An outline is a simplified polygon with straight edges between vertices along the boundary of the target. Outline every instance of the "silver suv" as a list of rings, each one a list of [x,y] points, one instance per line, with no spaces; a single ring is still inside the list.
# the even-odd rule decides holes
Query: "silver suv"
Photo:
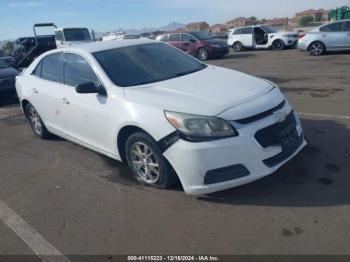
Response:
[[[324,25],[315,29],[301,37],[298,42],[298,50],[308,51],[312,56],[319,56],[323,54],[327,51],[337,51],[350,50],[350,19],[348,20],[344,20]]]

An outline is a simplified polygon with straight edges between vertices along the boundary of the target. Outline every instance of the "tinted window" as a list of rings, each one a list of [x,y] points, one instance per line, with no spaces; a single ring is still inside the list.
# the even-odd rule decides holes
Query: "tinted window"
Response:
[[[40,62],[39,63],[35,69],[32,74],[36,75],[36,76],[41,78],[42,74],[42,61]]]
[[[330,24],[320,28],[320,31],[323,32],[338,32],[342,31],[342,23],[332,23],[334,24]]]
[[[233,34],[236,35],[238,35],[242,33],[242,29],[236,29]]]
[[[247,28],[242,28],[241,30],[241,34],[252,34],[252,27],[245,27]]]
[[[157,43],[153,44],[147,44],[124,47],[94,53],[94,55],[107,74],[114,83],[119,86],[132,86],[156,82],[181,76],[200,70],[206,67],[206,66],[195,59],[187,55],[175,48],[163,43]]]
[[[182,34],[182,41],[185,42],[189,42],[195,38],[191,35],[187,34]]]
[[[7,55],[4,51],[0,50],[0,57],[4,56],[8,56]]]
[[[101,84],[93,70],[89,64],[84,58],[79,55],[73,54],[65,54],[65,59],[64,74],[65,84],[67,85],[74,86],[74,87],[84,83],[93,82],[96,86],[100,86]]]
[[[169,36],[169,41],[181,41],[180,36],[180,34],[173,34]]]
[[[213,39],[213,37],[210,33],[203,31],[197,31],[195,32],[191,32],[191,34],[195,36],[197,39],[202,40],[206,40]]]
[[[344,31],[350,31],[350,21],[348,21],[344,23]]]
[[[60,83],[63,83],[63,54],[61,53],[57,53],[55,54],[49,55],[44,58],[41,63],[42,63],[42,72],[41,74],[43,79],[44,79]]]
[[[158,38],[160,39],[157,40],[165,42],[169,41],[169,36],[168,35],[164,35]]]
[[[269,25],[265,25],[261,26],[266,32],[271,33],[276,33],[277,31],[275,28]]]
[[[66,42],[67,41],[87,41],[91,40],[91,37],[89,32],[87,29],[79,28],[75,29],[64,29],[64,34]]]
[[[56,30],[55,35],[56,40],[60,41],[64,41],[63,34],[61,31],[57,31]]]

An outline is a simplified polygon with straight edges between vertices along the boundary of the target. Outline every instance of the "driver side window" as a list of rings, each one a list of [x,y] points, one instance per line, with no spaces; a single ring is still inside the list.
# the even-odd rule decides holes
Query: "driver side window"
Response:
[[[102,85],[100,81],[93,70],[90,65],[84,58],[79,55],[70,53],[66,53],[65,56],[64,77],[64,81],[66,85],[69,85],[75,87],[79,85],[88,83],[89,82],[93,82],[96,86],[100,86]]]

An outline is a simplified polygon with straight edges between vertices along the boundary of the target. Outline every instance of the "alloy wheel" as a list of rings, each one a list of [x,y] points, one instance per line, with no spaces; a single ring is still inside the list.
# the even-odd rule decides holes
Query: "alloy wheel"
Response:
[[[148,184],[155,184],[160,178],[160,169],[158,161],[154,153],[151,148],[144,143],[140,142],[135,142],[131,147],[131,159],[133,167],[137,175],[136,178]]]
[[[206,60],[208,56],[208,54],[206,50],[207,49],[202,48],[198,50],[198,58],[201,60]]]
[[[43,130],[43,128],[41,120],[39,115],[36,110],[32,107],[30,107],[29,112],[29,119],[35,133],[40,136],[42,134]]]
[[[324,49],[322,43],[315,43],[311,45],[310,48],[310,53],[315,56],[317,56],[321,55],[324,51]]]

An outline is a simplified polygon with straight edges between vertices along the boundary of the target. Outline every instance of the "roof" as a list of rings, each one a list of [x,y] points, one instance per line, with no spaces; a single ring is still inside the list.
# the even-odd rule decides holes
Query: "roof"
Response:
[[[101,41],[92,42],[81,44],[79,44],[64,48],[58,50],[66,51],[81,50],[91,53],[117,48],[144,44],[155,43],[159,43],[158,41],[146,39],[130,39],[126,40],[125,39],[121,40]]]

